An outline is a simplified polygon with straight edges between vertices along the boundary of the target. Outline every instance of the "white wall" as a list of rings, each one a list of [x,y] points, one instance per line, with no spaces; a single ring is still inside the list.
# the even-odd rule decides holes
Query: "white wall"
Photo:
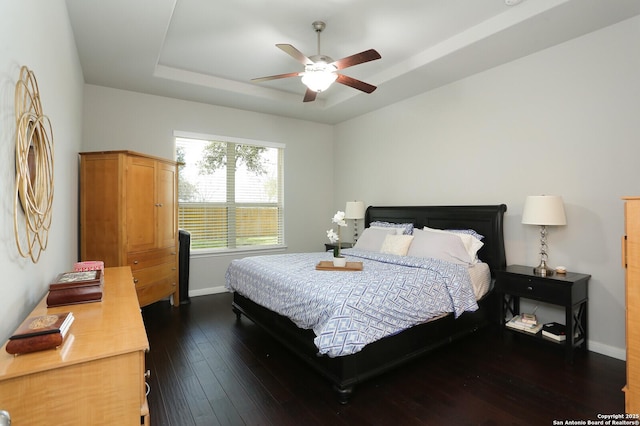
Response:
[[[548,253],[551,266],[566,265],[569,270],[593,275],[589,284],[589,349],[624,359],[625,333],[624,273],[621,264],[620,238],[623,234],[623,195],[640,195],[640,49],[640,16],[632,19],[430,92],[336,126],[335,149],[335,201],[355,197],[371,205],[416,204],[483,204],[506,203],[505,234],[508,263],[534,266],[539,260],[539,236],[537,227],[521,225],[522,206],[527,195],[555,194],[564,196],[568,226],[550,228]],[[550,308],[545,314],[549,318],[561,314]]]
[[[4,341],[46,293],[49,283],[58,273],[70,270],[76,260],[77,248],[77,157],[81,141],[82,100],[83,80],[64,0],[2,0],[0,4],[0,160],[0,270],[2,274],[0,281],[0,341]],[[47,247],[37,264],[19,255],[13,230],[15,173],[15,122],[14,95],[20,69],[24,64],[36,74],[43,110],[52,123],[54,146],[54,195],[51,226]]]
[[[285,240],[289,251],[320,251],[326,241],[326,230],[331,226],[333,191],[333,130],[332,126],[239,110],[95,86],[86,85],[84,98],[83,151],[122,149],[131,150],[171,159],[175,158],[174,130],[285,143]],[[197,295],[219,290],[224,287],[226,267],[233,258],[247,256],[246,252],[233,255],[193,256],[190,265],[190,294]]]

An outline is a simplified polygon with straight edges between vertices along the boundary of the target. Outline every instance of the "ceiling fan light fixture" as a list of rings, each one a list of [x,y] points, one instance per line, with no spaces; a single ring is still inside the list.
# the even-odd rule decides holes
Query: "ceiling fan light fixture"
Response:
[[[366,93],[371,93],[376,90],[375,86],[337,72],[341,70],[356,65],[376,60],[381,58],[380,54],[373,48],[335,61],[329,57],[320,53],[320,33],[325,29],[325,23],[321,21],[315,21],[312,25],[317,34],[318,42],[318,54],[308,57],[290,44],[276,44],[276,46],[297,61],[305,66],[304,72],[293,72],[251,79],[254,81],[265,81],[293,77],[301,77],[301,81],[307,88],[302,102],[310,102],[316,100],[316,94],[326,90],[335,82],[348,86]]]
[[[310,65],[307,65],[301,79],[302,83],[311,90],[317,92],[321,92],[327,90],[331,85],[336,80],[338,76],[336,72],[337,68],[333,65],[321,62]]]

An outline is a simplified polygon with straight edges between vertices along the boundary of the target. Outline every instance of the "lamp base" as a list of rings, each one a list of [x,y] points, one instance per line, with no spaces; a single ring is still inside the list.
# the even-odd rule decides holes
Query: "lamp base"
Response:
[[[541,262],[538,266],[534,268],[534,273],[535,275],[544,276],[550,276],[554,275],[555,270],[551,268],[546,265],[546,262],[542,261]]]

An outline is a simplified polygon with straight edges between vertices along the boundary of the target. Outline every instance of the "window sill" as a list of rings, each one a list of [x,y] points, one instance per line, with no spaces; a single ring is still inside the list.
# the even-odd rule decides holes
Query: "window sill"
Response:
[[[261,254],[285,252],[288,246],[269,246],[267,247],[246,247],[234,249],[203,249],[197,250],[191,249],[190,254],[190,258],[218,257],[225,256],[236,256],[240,254]]]

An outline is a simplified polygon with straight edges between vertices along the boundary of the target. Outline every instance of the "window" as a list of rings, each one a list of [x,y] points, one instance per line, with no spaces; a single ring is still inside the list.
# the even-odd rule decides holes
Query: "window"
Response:
[[[178,226],[191,233],[191,250],[226,250],[276,247],[284,245],[283,215],[283,159],[284,145],[280,144],[233,138],[175,132],[176,158],[180,163],[178,177]]]

